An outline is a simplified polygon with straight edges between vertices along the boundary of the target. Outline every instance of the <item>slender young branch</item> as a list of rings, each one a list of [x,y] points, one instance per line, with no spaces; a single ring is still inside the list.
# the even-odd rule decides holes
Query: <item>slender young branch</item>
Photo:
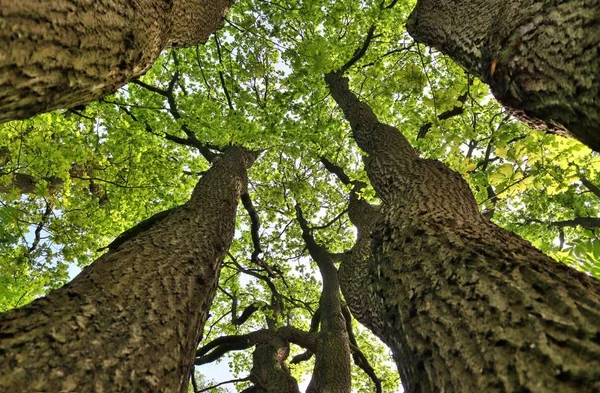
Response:
[[[198,393],[199,391],[199,389],[197,381],[195,375],[195,367],[193,364],[191,374],[191,380],[193,391],[193,393]]]
[[[41,233],[44,227],[47,223],[50,216],[52,212],[52,205],[47,200],[45,210],[34,232],[35,236],[34,240],[32,244],[28,250],[29,255],[34,251],[35,251],[39,244],[41,239]]]
[[[228,255],[234,265],[239,271],[243,273],[254,277],[263,281],[269,288],[272,294],[278,299],[284,299],[297,306],[307,309],[311,314],[314,312],[311,304],[298,299],[295,299],[284,295],[279,292],[270,277],[260,274],[252,270],[242,267],[236,259],[230,252]]]
[[[600,228],[600,217],[578,217],[569,220],[551,221],[545,221],[531,218],[526,220],[527,223],[536,223],[546,225],[549,227],[554,227],[560,229],[567,227],[575,227],[580,226],[585,228],[590,229]]]
[[[246,307],[242,313],[238,318],[237,315],[237,297],[232,296],[232,308],[231,312],[232,316],[232,323],[235,327],[244,324],[256,311],[267,308],[263,302],[255,302]]]
[[[166,133],[165,138],[174,142],[195,147],[204,157],[207,161],[212,162],[216,158],[217,154],[213,152],[208,144],[200,142],[193,131],[185,123],[181,125],[181,130],[186,134],[187,138],[182,138]],[[140,81],[135,81],[136,84],[158,94],[162,95],[167,98],[167,100],[169,107],[169,112],[174,119],[178,120],[182,118],[182,116],[178,109],[176,100],[174,94],[174,89],[179,77],[179,72],[175,72],[172,77],[166,90],[158,88]],[[130,116],[131,116],[131,112],[127,112]],[[147,130],[149,126],[146,123]]]
[[[148,84],[138,79],[136,79],[131,81],[131,83],[135,84],[144,88],[145,89],[163,96],[167,97],[168,93],[167,90],[162,89],[158,87]]]
[[[218,387],[226,384],[242,382],[248,381],[252,380],[250,376],[247,376],[247,377],[229,380],[213,385],[209,386],[209,387],[198,390],[194,393],[201,393],[214,389]]]
[[[205,75],[201,60],[199,54],[199,45],[195,46],[195,51],[196,61],[200,71],[202,78],[207,89],[207,95],[210,100],[212,98],[211,91],[212,93],[212,88],[208,82],[208,81]]]
[[[348,212],[348,207],[341,212],[335,216],[332,220],[325,224],[318,226],[313,226],[312,228],[313,230],[318,229],[325,229],[329,227],[339,220]]]
[[[346,329],[348,333],[350,343],[350,347],[352,351],[352,356],[355,364],[360,368],[368,375],[375,385],[375,389],[376,393],[382,393],[382,388],[381,381],[376,374],[375,371],[371,365],[368,360],[359,348],[357,341],[353,332],[352,325],[351,321],[352,319],[350,311],[347,306],[342,307],[342,311],[346,324]]]
[[[397,4],[398,0],[393,0],[386,6],[382,8],[386,9],[390,9],[392,8]],[[382,5],[384,4],[382,1]]]
[[[323,156],[319,158],[321,162],[328,171],[336,176],[343,184],[348,185],[352,183],[350,178],[341,167],[328,160],[326,157]]]
[[[225,95],[227,100],[228,105],[230,110],[234,111],[235,110],[228,90],[226,85],[226,81],[225,81],[223,72],[219,68],[218,72],[219,78]],[[222,67],[223,62],[220,43],[218,37],[219,36],[215,33],[213,37],[216,45],[218,58],[219,59],[219,63]]]

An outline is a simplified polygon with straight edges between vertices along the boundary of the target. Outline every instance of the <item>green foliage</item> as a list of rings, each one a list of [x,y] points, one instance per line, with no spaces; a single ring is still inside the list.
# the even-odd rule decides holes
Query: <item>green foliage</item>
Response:
[[[206,45],[164,53],[140,81],[166,91],[177,74],[173,90],[176,112],[166,97],[134,83],[81,111],[55,112],[0,126],[0,311],[22,305],[67,281],[66,264],[87,265],[118,233],[157,212],[185,202],[200,173],[209,166],[194,147],[173,142],[174,137],[185,138],[188,129],[202,142],[221,147],[233,144],[265,150],[250,173],[250,193],[261,220],[262,261],[276,272],[270,279],[281,296],[283,307],[275,312],[273,294],[265,281],[242,271],[268,276],[266,271],[249,261],[253,250],[249,217],[240,206],[234,243],[224,264],[218,290],[204,336],[205,342],[223,335],[247,333],[266,326],[265,317],[273,318],[277,326],[290,325],[307,330],[318,303],[321,280],[306,251],[295,216],[294,203],[300,203],[318,241],[334,253],[351,249],[355,234],[345,212],[349,190],[318,162],[322,155],[342,166],[352,179],[368,181],[362,167],[361,154],[351,138],[348,125],[329,97],[322,74],[340,67],[361,47],[370,26],[376,25],[376,35],[364,57],[348,71],[352,87],[382,120],[400,128],[425,157],[440,159],[465,177],[480,205],[500,225],[514,231],[560,261],[600,278],[600,242],[597,228],[558,224],[581,217],[598,217],[600,195],[585,183],[600,185],[600,157],[576,141],[534,132],[512,119],[490,96],[487,87],[440,54],[412,42],[401,26],[413,4],[404,1],[382,10],[378,2],[294,0],[283,3],[248,0],[235,2],[223,28]],[[355,324],[359,345],[384,382],[384,391],[393,391],[399,383],[385,347]],[[237,317],[249,304],[258,303],[263,307],[241,326],[231,325],[232,297],[237,298]],[[234,354],[232,365],[237,375],[246,376],[252,363],[249,351]],[[353,369],[354,388],[359,392],[372,392],[372,383],[361,370]],[[291,367],[299,380],[312,370],[310,361]],[[21,174],[36,182],[28,191],[15,183]],[[463,113],[440,121],[440,114],[461,106]],[[375,192],[367,187],[362,196],[376,204]],[[416,138],[420,128],[428,122],[432,124],[424,137]],[[292,346],[292,356],[302,350]]]

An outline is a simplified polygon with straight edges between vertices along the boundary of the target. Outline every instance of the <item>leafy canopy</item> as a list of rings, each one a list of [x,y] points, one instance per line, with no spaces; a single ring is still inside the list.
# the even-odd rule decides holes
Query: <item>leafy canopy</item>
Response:
[[[0,311],[20,306],[67,282],[68,264],[87,265],[122,231],[154,213],[184,203],[207,164],[188,138],[193,134],[200,142],[219,147],[235,144],[265,151],[250,173],[250,192],[261,222],[262,261],[278,273],[270,279],[281,296],[284,309],[277,313],[277,323],[308,329],[320,292],[320,278],[306,251],[295,216],[294,203],[300,203],[318,241],[337,254],[351,248],[355,234],[346,214],[349,190],[321,165],[322,155],[342,167],[351,178],[367,181],[361,162],[361,153],[351,139],[349,127],[329,96],[322,75],[343,65],[361,45],[372,24],[376,34],[365,56],[348,71],[352,89],[371,106],[381,120],[398,126],[425,157],[440,159],[467,179],[483,211],[499,224],[520,234],[554,258],[600,278],[600,241],[597,236],[600,189],[600,157],[576,141],[534,132],[516,122],[492,99],[486,86],[438,53],[413,42],[401,26],[414,4],[406,2],[292,0],[284,3],[260,0],[243,0],[234,5],[223,26],[204,46],[166,51],[144,77],[82,110],[59,111],[0,126]],[[249,260],[253,250],[250,216],[240,207],[235,238],[223,267],[219,289],[206,330],[206,341],[225,334],[243,333],[264,327],[264,316],[273,316],[273,294],[263,277],[269,273]],[[359,344],[384,382],[384,391],[391,391],[399,384],[383,346],[359,328]],[[254,303],[262,309],[239,327],[229,323],[233,297],[239,311]],[[234,353],[232,367],[243,375],[250,366],[249,353]],[[371,383],[361,371],[354,370],[354,387],[359,391],[372,391]],[[298,377],[311,369],[310,363],[301,363],[292,369]],[[362,197],[376,204],[376,194],[368,187]],[[161,92],[170,92],[172,101]]]

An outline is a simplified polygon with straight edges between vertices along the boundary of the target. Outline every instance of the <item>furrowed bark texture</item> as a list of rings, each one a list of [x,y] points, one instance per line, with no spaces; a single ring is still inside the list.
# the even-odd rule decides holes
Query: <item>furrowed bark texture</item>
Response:
[[[0,314],[0,391],[12,392],[39,391],[69,392],[187,392],[189,375],[203,327],[215,292],[221,263],[233,237],[236,209],[240,193],[245,191],[247,180],[246,172],[255,157],[243,149],[230,148],[199,181],[189,201],[143,232],[126,241],[115,250],[103,255],[67,285],[24,307]]]
[[[358,193],[365,185],[359,184],[354,186],[350,196],[348,216],[357,230],[357,240],[350,253],[342,258],[338,272],[341,290],[353,316],[362,324],[383,340],[385,336],[383,332],[384,327],[381,318],[383,314],[380,300],[373,296],[375,292],[371,280],[371,270],[374,263],[371,247],[371,239],[370,235],[380,217],[379,207],[370,204],[359,197]]]
[[[319,304],[321,328],[317,337],[317,347],[315,363],[312,378],[307,389],[307,393],[351,393],[351,373],[349,335],[346,329],[346,322],[342,312],[339,280],[338,273],[328,250],[317,243],[311,233],[306,220],[302,216],[301,210],[297,206],[298,220],[302,228],[302,235],[312,259],[317,263],[323,282],[323,287]]]
[[[407,30],[415,40],[434,47],[448,55],[467,70],[476,75],[489,85],[496,98],[530,126],[561,134],[575,137],[595,150],[600,152],[600,0],[458,0],[419,0],[407,23]]]
[[[0,0],[0,109],[0,122],[26,118],[41,112],[83,105],[115,91],[130,80],[144,73],[154,62],[162,50],[170,46],[187,46],[205,42],[211,33],[218,29],[229,6],[229,0],[56,0],[52,1],[32,0]]]
[[[398,129],[379,123],[372,110],[349,90],[347,79],[330,74],[326,78],[332,94],[349,121],[358,144],[368,155],[365,160],[366,171],[382,202],[382,220],[377,223],[372,238],[372,251],[376,261],[371,279],[383,307],[384,340],[394,351],[406,392],[600,392],[600,282],[584,274],[557,263],[514,234],[498,227],[481,215],[466,182],[457,174],[438,161],[420,159]]]
[[[279,337],[274,337],[271,341],[257,345],[253,353],[253,367],[251,371],[251,379],[255,386],[254,392],[259,393],[301,393],[296,380],[291,374],[286,363],[290,351],[289,344],[284,341]]]

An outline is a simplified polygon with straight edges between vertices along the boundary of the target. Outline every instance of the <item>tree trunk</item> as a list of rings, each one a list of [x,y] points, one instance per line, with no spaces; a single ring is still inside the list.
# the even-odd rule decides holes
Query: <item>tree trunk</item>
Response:
[[[189,201],[98,259],[67,285],[26,306],[0,315],[0,391],[13,392],[38,391],[73,392],[187,392],[189,376],[202,330],[215,292],[221,262],[233,238],[237,202],[247,183],[246,171],[254,160],[253,154],[239,148],[230,148],[199,181]]]
[[[554,261],[516,235],[498,227],[481,215],[468,186],[461,176],[438,161],[421,159],[397,129],[379,122],[372,110],[349,90],[348,80],[331,73],[326,78],[332,94],[349,121],[359,147],[366,152],[365,165],[372,184],[382,201],[382,220],[377,223],[372,238],[372,250],[376,263],[370,277],[376,293],[383,305],[381,320],[385,341],[392,349],[399,366],[402,381],[407,392],[600,392],[600,281]]]
[[[415,40],[437,48],[451,57],[469,72],[476,75],[489,85],[495,97],[529,125],[556,133],[575,137],[595,150],[600,151],[600,54],[600,0],[546,0],[542,1],[526,0],[419,0],[407,23],[407,30]]]
[[[289,344],[276,335],[270,342],[257,344],[253,354],[253,367],[251,371],[251,379],[254,384],[252,391],[256,393],[301,393],[296,380],[291,374],[286,363],[290,351]]]
[[[317,347],[315,363],[311,380],[307,389],[307,393],[351,393],[350,341],[345,319],[342,312],[339,280],[338,274],[329,251],[315,241],[307,222],[303,216],[300,207],[296,205],[297,218],[302,230],[302,236],[312,259],[317,263],[322,278],[323,286],[319,303],[320,321],[321,327],[317,337]]]
[[[358,193],[365,185],[358,183],[351,190],[348,213],[350,220],[357,230],[357,239],[350,253],[343,256],[339,268],[340,287],[353,317],[384,341],[385,335],[383,331],[384,327],[380,318],[382,314],[380,298],[374,296],[375,292],[370,278],[372,274],[371,269],[374,262],[371,247],[371,240],[370,235],[376,224],[380,219],[380,209],[360,198]]]
[[[171,46],[187,46],[205,42],[210,34],[219,28],[229,5],[229,0],[141,0],[137,1],[121,0],[65,0],[51,1],[29,0],[0,0],[0,118],[0,122],[16,119],[23,119],[42,112],[86,104],[115,91],[130,80],[144,73],[153,63],[164,48]]]

